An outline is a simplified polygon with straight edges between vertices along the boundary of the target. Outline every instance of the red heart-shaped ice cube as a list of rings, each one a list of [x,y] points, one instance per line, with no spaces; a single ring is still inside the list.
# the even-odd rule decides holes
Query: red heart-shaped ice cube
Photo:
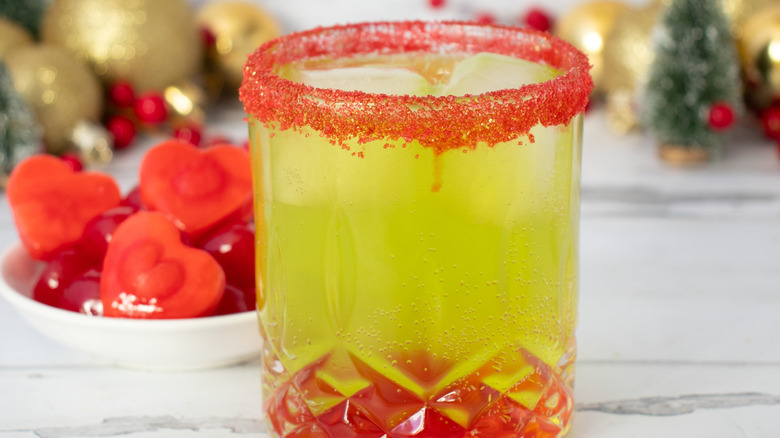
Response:
[[[105,174],[94,172],[75,172],[59,158],[49,155],[42,154],[33,156],[21,162],[10,175],[7,185],[7,195],[19,235],[24,245],[33,258],[44,260],[49,260],[61,250],[79,239],[87,222],[103,212],[118,205],[121,199],[119,188],[113,178]]]
[[[177,140],[169,140],[158,145],[148,151],[140,165],[140,193],[142,201],[149,209],[167,213],[181,229],[191,236],[197,235],[226,219],[237,212],[243,211],[252,201],[252,181],[249,155],[245,150],[226,144],[213,146],[207,149],[199,149],[187,143]]]
[[[104,260],[100,291],[105,316],[157,319],[166,318],[186,318],[212,315],[223,295],[225,286],[225,276],[221,267],[207,252],[184,245],[181,240],[181,232],[163,213],[143,211],[131,216],[119,225],[114,232]]]

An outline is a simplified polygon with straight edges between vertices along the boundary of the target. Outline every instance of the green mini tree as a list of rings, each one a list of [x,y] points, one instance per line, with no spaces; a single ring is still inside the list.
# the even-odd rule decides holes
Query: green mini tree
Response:
[[[41,140],[39,128],[32,109],[28,106],[14,88],[10,76],[7,71],[4,63],[0,60],[0,187],[4,187],[6,178],[17,163],[23,159],[39,150]]]
[[[664,12],[653,33],[655,57],[649,71],[641,103],[641,114],[644,125],[656,136],[662,146],[696,150],[710,157],[718,154],[724,142],[723,131],[732,125],[736,114],[742,111],[742,85],[734,39],[731,34],[729,23],[718,2],[710,0],[674,0]]]
[[[54,0],[0,0],[0,15],[18,23],[24,27],[32,34],[37,37],[39,33],[42,17],[49,5]]]

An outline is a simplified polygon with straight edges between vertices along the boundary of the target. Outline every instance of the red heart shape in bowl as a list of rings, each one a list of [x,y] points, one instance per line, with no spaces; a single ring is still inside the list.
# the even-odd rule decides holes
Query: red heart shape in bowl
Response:
[[[171,318],[191,318],[212,315],[223,295],[225,286],[225,275],[218,263],[205,251],[187,246],[181,240],[181,232],[164,214],[157,212],[139,212],[131,216],[118,226],[113,235],[106,254],[100,286],[100,294],[105,316],[154,319]]]
[[[225,144],[202,150],[182,141],[172,140],[160,144],[147,152],[141,164],[139,174],[141,199],[150,209],[163,212],[169,215],[181,229],[191,236],[198,235],[238,212],[246,211],[252,200],[252,180],[249,153],[239,148]]]
[[[104,211],[119,205],[121,198],[120,191],[114,179],[105,174],[94,172],[75,172],[60,159],[50,155],[37,155],[22,161],[10,175],[7,185],[7,196],[21,240],[32,257],[42,260],[48,260],[65,247],[77,241],[81,236],[87,222]]]

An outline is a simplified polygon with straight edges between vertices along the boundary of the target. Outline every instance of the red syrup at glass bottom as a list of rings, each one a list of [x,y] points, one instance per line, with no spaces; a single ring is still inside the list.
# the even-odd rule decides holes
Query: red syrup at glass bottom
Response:
[[[571,389],[553,369],[524,351],[532,370],[521,377],[513,387],[502,393],[484,383],[496,363],[489,362],[473,373],[456,381],[433,393],[421,396],[396,383],[353,356],[352,358],[358,378],[369,382],[368,386],[347,397],[321,378],[319,373],[328,367],[327,356],[297,372],[265,400],[265,411],[273,433],[284,438],[503,438],[561,438],[567,430],[573,409]],[[406,371],[419,382],[430,378],[429,384],[450,369],[449,365],[429,356],[418,354]],[[530,408],[517,401],[518,395],[539,400]],[[316,416],[311,410],[324,401],[331,406]]]

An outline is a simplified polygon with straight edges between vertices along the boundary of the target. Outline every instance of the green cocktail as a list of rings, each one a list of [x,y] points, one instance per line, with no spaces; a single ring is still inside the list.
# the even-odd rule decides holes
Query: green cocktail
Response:
[[[571,411],[576,318],[581,114],[591,87],[586,57],[561,41],[529,30],[457,23],[441,24],[412,22],[351,25],[290,35],[261,47],[248,61],[241,96],[250,118],[250,138],[255,170],[260,322],[264,340],[264,406],[272,433],[285,437],[562,436],[568,430]]]

